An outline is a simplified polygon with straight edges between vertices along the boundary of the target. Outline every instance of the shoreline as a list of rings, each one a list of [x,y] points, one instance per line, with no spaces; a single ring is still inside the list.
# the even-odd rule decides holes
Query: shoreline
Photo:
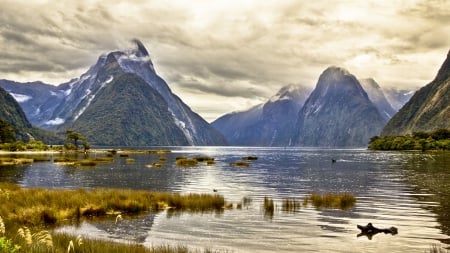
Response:
[[[4,155],[21,154],[25,155],[40,154],[54,154],[73,153],[85,153],[81,151],[79,152],[66,152],[58,150],[43,150],[35,151],[37,150],[18,151],[12,151],[0,150],[0,155]],[[87,152],[88,153],[105,153],[109,150],[103,149],[92,149]]]

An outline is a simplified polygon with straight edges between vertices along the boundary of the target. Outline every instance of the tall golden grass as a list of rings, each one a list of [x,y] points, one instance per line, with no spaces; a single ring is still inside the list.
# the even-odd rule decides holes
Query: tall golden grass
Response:
[[[201,212],[218,210],[223,208],[225,204],[223,196],[215,194],[185,194],[143,191],[119,189],[65,190],[54,190],[34,188],[26,189],[10,184],[0,183],[0,214],[4,219],[17,224],[28,226],[41,226],[56,225],[86,217],[98,217],[105,216],[109,214],[116,214],[111,218],[115,218],[118,213],[129,214],[137,214],[149,211],[156,211],[165,208],[170,208],[181,211],[186,211]]]
[[[22,252],[147,252],[193,252],[182,246],[166,246],[146,248],[141,245],[112,243],[103,241],[74,238],[67,235],[51,234],[45,228],[67,223],[76,222],[85,217],[100,217],[109,216],[119,222],[121,214],[135,215],[149,211],[155,211],[166,208],[178,211],[203,212],[224,210],[225,202],[223,196],[215,194],[186,194],[155,192],[119,189],[63,190],[56,190],[33,188],[25,189],[9,183],[0,183],[0,238],[12,238],[11,247],[19,245]]]
[[[304,203],[310,201],[314,207],[319,208],[317,209],[324,208],[335,208],[345,210],[347,210],[355,206],[356,200],[356,199],[352,194],[346,193],[331,193],[321,194],[313,193],[309,196],[305,197]]]

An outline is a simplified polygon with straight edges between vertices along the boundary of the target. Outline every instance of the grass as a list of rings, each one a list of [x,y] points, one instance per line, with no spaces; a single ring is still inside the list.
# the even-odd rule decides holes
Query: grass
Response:
[[[189,167],[190,166],[196,166],[198,163],[199,162],[195,159],[191,159],[182,157],[176,159],[176,165],[179,166]]]
[[[152,192],[118,189],[68,190],[54,190],[33,188],[25,189],[19,187],[12,184],[4,183],[0,183],[0,215],[4,221],[22,226],[28,226],[32,227],[41,226],[53,226],[88,217],[103,217],[109,214],[123,213],[136,215],[144,212],[162,210],[160,209],[169,208],[180,211],[204,212],[218,210],[222,209],[225,205],[225,201],[222,195],[198,194],[191,194],[183,195],[175,193]]]
[[[324,208],[335,208],[345,210],[347,210],[355,206],[356,200],[356,199],[352,194],[346,193],[331,193],[321,194],[313,193],[309,196],[305,197],[304,204],[304,205],[311,201],[312,205],[317,208],[319,209]]]
[[[283,212],[295,212],[299,210],[300,210],[301,206],[301,202],[293,198],[285,198],[287,199],[283,199],[281,207]]]
[[[22,252],[133,252],[193,252],[182,246],[164,246],[148,248],[135,244],[124,244],[84,239],[82,245],[77,245],[77,239],[66,235],[55,234],[51,235],[46,229],[65,224],[76,223],[83,219],[102,218],[116,219],[121,214],[138,215],[150,211],[156,211],[168,208],[175,211],[204,212],[224,211],[225,203],[223,196],[215,194],[184,194],[117,189],[67,190],[56,190],[33,188],[21,188],[16,185],[8,183],[0,183],[0,247],[7,245],[9,253],[16,245],[20,246]]]
[[[203,250],[191,250],[184,246],[176,246],[164,245],[148,247],[135,243],[121,243],[109,241],[93,239],[86,239],[79,236],[72,236],[65,234],[57,234],[51,235],[46,231],[40,231],[33,235],[24,235],[29,237],[27,238],[22,238],[19,231],[15,238],[7,240],[5,237],[0,237],[0,252],[21,252],[46,253],[50,252],[85,253],[96,253],[100,252],[109,253],[120,253],[124,252],[131,253],[192,253],[203,252],[207,253],[211,252],[223,252],[221,251],[215,251],[207,249]]]
[[[271,218],[275,215],[274,214],[275,207],[273,199],[266,197],[264,197],[264,205],[263,203],[264,211],[264,216]]]
[[[0,160],[0,166],[3,165],[14,165],[29,164],[34,162],[34,159],[28,158],[15,158],[5,157],[1,157]]]
[[[440,247],[436,245],[432,245],[428,252],[431,253],[449,253],[450,251],[441,247]]]
[[[241,161],[237,161],[233,163],[228,164],[231,166],[242,167],[249,167],[250,165],[250,163],[249,162]]]

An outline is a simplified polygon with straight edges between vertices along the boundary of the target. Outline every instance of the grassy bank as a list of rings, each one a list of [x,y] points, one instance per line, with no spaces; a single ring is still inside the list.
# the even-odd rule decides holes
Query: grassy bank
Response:
[[[12,248],[3,252],[13,252],[13,246],[18,245],[23,250],[20,252],[67,252],[70,240],[76,246],[76,238],[64,239],[65,235],[50,235],[46,230],[60,225],[78,222],[84,219],[101,218],[108,218],[115,219],[119,214],[138,215],[150,211],[156,211],[168,208],[177,211],[202,212],[221,212],[226,203],[221,195],[201,194],[181,194],[117,189],[67,190],[55,190],[34,188],[26,189],[7,183],[0,183],[0,215],[3,228],[0,232],[0,248],[8,244],[8,240]],[[75,252],[188,252],[185,247],[167,247],[148,249],[138,245],[126,245],[94,240],[85,240],[84,245]],[[49,235],[52,242],[51,246],[48,239]],[[39,241],[47,239],[44,244]]]

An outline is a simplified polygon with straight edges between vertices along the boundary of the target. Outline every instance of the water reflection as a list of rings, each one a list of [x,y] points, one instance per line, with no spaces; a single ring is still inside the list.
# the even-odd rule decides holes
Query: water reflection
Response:
[[[160,160],[160,155],[150,154],[130,154],[128,158],[134,159],[134,164],[127,164],[126,159],[116,156],[111,164],[100,164],[94,168],[82,168],[74,166],[61,166],[50,163],[36,163],[28,166],[0,169],[0,180],[17,182],[26,187],[34,186],[71,188],[84,187],[112,187],[156,190],[189,193],[219,193],[236,208],[217,213],[175,214],[168,211],[153,214],[147,223],[139,218],[126,220],[119,229],[108,223],[82,225],[75,233],[86,231],[97,237],[124,238],[141,242],[145,245],[174,244],[201,248],[222,249],[238,252],[381,252],[424,252],[433,244],[439,242],[449,243],[450,226],[449,217],[450,203],[448,165],[449,155],[390,152],[372,152],[364,150],[335,150],[276,148],[191,147],[181,148],[172,148],[173,153],[163,155],[168,160],[159,168],[148,168],[147,165]],[[356,198],[356,205],[348,210],[328,209],[317,209],[311,206],[297,208],[293,211],[283,210],[283,200],[290,199],[301,200],[314,192],[322,194],[330,192],[341,193],[352,193]],[[366,237],[355,237],[359,232],[357,225],[370,222],[382,228],[397,227],[401,233],[395,236],[380,234],[370,240]],[[215,164],[211,166],[204,164],[191,167],[176,167],[175,158],[179,156],[189,157],[200,156],[215,157]],[[245,156],[257,156],[258,160],[250,162],[249,167],[232,167],[228,165]],[[265,216],[264,200],[265,196],[273,201],[273,209]]]
[[[450,154],[446,152],[436,152],[438,153],[415,154],[410,157],[404,167],[404,175],[408,182],[413,186],[414,194],[410,195],[422,203],[426,203],[422,207],[437,214],[437,219],[439,230],[440,228],[445,235],[450,235],[450,173],[449,169],[450,159]],[[450,240],[448,238],[441,241],[447,244],[450,244]]]

